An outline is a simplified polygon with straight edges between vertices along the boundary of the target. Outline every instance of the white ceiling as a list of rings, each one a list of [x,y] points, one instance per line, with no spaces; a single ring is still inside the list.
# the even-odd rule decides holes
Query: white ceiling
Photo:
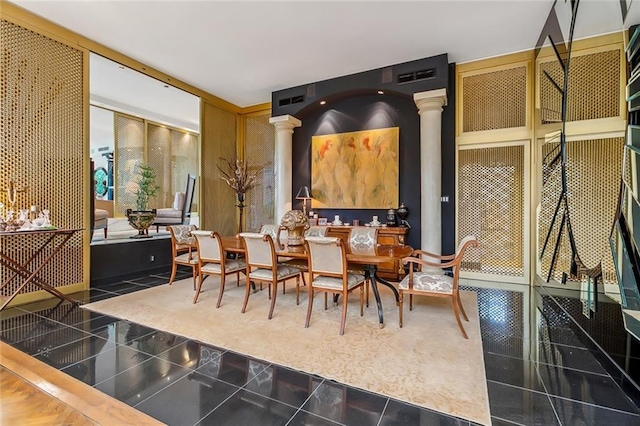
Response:
[[[487,1],[482,0],[380,1],[186,1],[96,1],[86,0],[62,1],[24,0],[17,3],[22,7],[148,65],[239,106],[243,107],[271,101],[271,92],[287,88],[448,52],[449,61],[460,63],[533,48],[553,4],[553,0]],[[580,38],[622,29],[619,0],[581,0],[575,37]],[[629,23],[640,23],[639,1],[634,1]]]

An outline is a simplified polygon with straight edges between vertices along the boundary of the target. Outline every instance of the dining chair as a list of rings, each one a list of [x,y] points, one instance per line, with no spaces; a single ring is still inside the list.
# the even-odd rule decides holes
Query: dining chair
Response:
[[[353,254],[371,255],[375,255],[378,238],[379,227],[354,226],[350,231],[349,240],[349,252]],[[367,308],[369,305],[369,289],[370,283],[365,284],[365,301]],[[364,268],[360,265],[351,268],[351,272],[358,273],[364,273]]]
[[[287,234],[287,230],[282,226],[274,224],[263,224],[261,227],[259,232],[264,235],[270,235],[274,242],[274,246],[279,249],[283,249],[285,245],[280,242],[283,237],[286,242]],[[306,268],[306,260],[294,259],[290,257],[278,257],[278,263],[285,264],[305,270]],[[286,295],[286,284],[283,283],[282,293]],[[306,286],[306,283],[304,275],[302,275],[303,285]]]
[[[195,237],[198,256],[199,261],[198,266],[198,273],[199,279],[196,293],[192,302],[195,304],[201,291],[202,285],[205,278],[210,275],[220,275],[220,285],[216,308],[220,307],[225,287],[226,275],[236,274],[236,280],[239,284],[240,277],[240,273],[246,273],[246,264],[244,260],[236,259],[227,259],[224,252],[220,235],[216,232],[206,231],[192,231],[191,234]]]
[[[296,278],[296,304],[299,304],[299,294],[300,280],[302,272],[299,268],[278,263],[273,240],[271,236],[258,233],[242,233],[238,235],[242,238],[245,249],[246,257],[246,289],[245,296],[241,312],[244,313],[246,309],[251,291],[251,281],[268,284],[269,297],[271,302],[268,319],[272,319],[277,293],[277,287],[278,283],[283,282],[289,279]]]
[[[478,247],[477,237],[470,235],[462,239],[458,245],[455,254],[442,256],[421,250],[414,250],[411,257],[403,258],[403,264],[410,264],[409,272],[399,284],[399,327],[403,327],[403,295],[407,292],[410,296],[410,311],[413,307],[413,295],[441,297],[447,297],[451,298],[455,318],[465,339],[469,339],[460,319],[458,309],[462,312],[464,319],[468,322],[468,318],[460,299],[458,283],[462,260],[468,247]],[[452,276],[445,274],[443,268],[452,268]]]
[[[305,238],[310,237],[325,237],[329,228],[326,226],[317,226],[313,225],[315,226],[310,226],[305,232],[304,234]]]
[[[196,246],[195,239],[191,234],[192,231],[197,230],[197,226],[193,225],[175,225],[167,227],[171,235],[172,257],[172,270],[169,285],[173,284],[177,270],[178,265],[188,266],[192,268],[194,291],[196,288],[196,284],[197,270],[199,261]]]
[[[327,309],[327,293],[342,295],[342,312],[340,330],[340,335],[344,334],[348,302],[348,293],[356,289],[360,288],[360,315],[363,316],[363,291],[366,280],[364,275],[348,272],[345,245],[342,239],[331,237],[307,237],[305,241],[308,257],[310,278],[309,293],[309,300],[305,328],[309,328],[315,290],[324,292],[325,310]]]

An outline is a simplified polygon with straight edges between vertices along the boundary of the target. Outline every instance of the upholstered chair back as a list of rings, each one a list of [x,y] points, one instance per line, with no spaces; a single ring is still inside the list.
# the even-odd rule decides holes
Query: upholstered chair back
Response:
[[[265,235],[270,235],[274,240],[277,236],[278,230],[279,229],[279,225],[273,224],[263,224],[260,229],[259,233]]]
[[[219,234],[215,232],[201,230],[199,231],[192,231],[191,233],[195,238],[197,242],[199,257],[203,262],[211,261],[218,262],[221,260],[221,252],[222,254],[221,242]]]
[[[241,233],[240,236],[244,242],[246,250],[247,264],[254,266],[266,268],[272,268],[274,264],[275,249],[272,237],[269,235],[264,235],[260,233]]]
[[[344,243],[339,238],[331,237],[306,237],[305,240],[309,251],[310,261],[310,270],[314,273],[342,274],[345,267],[344,261],[345,257],[343,253],[344,251]]]
[[[174,225],[166,227],[169,229],[175,244],[188,246],[189,245],[195,245],[195,238],[190,233],[198,228],[194,225]]]
[[[310,226],[305,232],[305,238],[310,237],[325,237],[327,232],[328,228],[327,226]]]
[[[351,229],[349,240],[349,246],[350,252],[354,254],[376,255],[376,249],[378,228],[374,227],[356,226]]]

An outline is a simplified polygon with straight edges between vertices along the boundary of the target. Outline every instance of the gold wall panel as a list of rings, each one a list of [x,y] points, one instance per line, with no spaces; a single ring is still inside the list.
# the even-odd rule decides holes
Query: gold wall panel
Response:
[[[621,69],[620,52],[617,48],[612,50],[582,55],[572,55],[570,62],[568,89],[567,121],[575,121],[614,117],[618,117],[620,113],[620,75]],[[561,67],[554,61],[539,64],[540,110],[541,124],[556,122],[561,118],[561,96],[555,87],[543,73],[548,73],[557,83],[562,84],[563,80]]]
[[[0,190],[4,190],[9,180],[14,180],[19,187],[28,186],[26,192],[19,194],[16,208],[28,208],[33,205],[50,210],[51,223],[62,228],[84,228],[85,200],[88,195],[88,165],[84,139],[84,99],[83,52],[4,20],[0,20],[1,57],[0,62]],[[77,233],[57,255],[54,261],[43,269],[38,275],[54,287],[82,283],[84,279],[83,270],[88,261],[83,245],[83,234]],[[0,240],[1,250],[24,263],[44,240],[41,236],[23,237],[14,236]],[[4,290],[4,295],[16,289],[23,281],[19,278]],[[0,281],[6,279],[10,271],[0,268]],[[39,289],[30,284],[22,292],[29,292]],[[6,192],[1,191],[0,200],[7,205]]]
[[[483,273],[523,277],[524,271],[524,145],[504,147],[465,149],[459,151],[458,183],[458,233],[459,239],[471,234],[478,238],[479,248],[472,248],[468,250],[463,263],[463,270]]]
[[[275,223],[275,172],[274,168],[275,148],[275,127],[269,123],[270,113],[257,116],[247,117],[245,121],[245,158],[254,171],[259,171],[258,178],[258,185],[249,191],[246,200],[246,230],[259,231],[262,224]]]
[[[235,193],[220,178],[217,166],[220,162],[220,158],[231,159],[237,156],[237,115],[206,102],[202,102],[201,136],[202,140],[201,153],[201,177],[200,184],[202,193],[201,200],[202,204],[200,225],[202,229],[214,230],[223,235],[235,235],[237,228],[237,213]]]
[[[168,127],[151,123],[147,123],[147,127],[146,164],[153,168],[156,173],[156,183],[160,187],[155,197],[149,202],[149,208],[162,208],[172,206],[175,192],[171,181],[171,164],[172,156],[171,152],[172,136],[172,130]],[[183,186],[180,190],[184,192],[184,181]]]
[[[199,147],[199,135],[184,131],[172,129],[171,158],[171,167],[170,171],[171,179],[171,197],[168,204],[165,207],[172,205],[174,194],[179,191],[184,192],[186,188],[187,176],[189,174],[198,177],[199,175],[198,163]],[[199,186],[196,181],[192,206],[192,212],[199,212],[198,202],[199,194]]]
[[[567,143],[567,168],[568,202],[572,229],[578,253],[585,266],[593,269],[602,259],[603,282],[608,283],[617,283],[616,275],[608,242],[619,193],[620,181],[622,173],[624,138],[608,138],[603,139],[571,141]],[[540,225],[539,244],[543,244],[560,192],[561,185],[559,166],[542,187],[541,209],[539,219]],[[558,260],[552,277],[560,281],[563,271],[568,273],[572,255],[568,239],[562,242]],[[542,271],[546,275],[557,235],[558,222],[555,227],[550,242],[549,255],[543,258]],[[543,154],[552,149],[554,144],[544,144]]]
[[[463,132],[482,131],[526,126],[527,107],[526,103],[527,83],[527,69],[525,65],[519,67],[466,76],[462,77],[462,106]]]
[[[138,171],[137,165],[144,163],[144,148],[145,128],[144,121],[138,118],[116,113],[115,116],[115,137],[114,170],[115,199],[114,214],[117,217],[123,217],[127,208],[135,209],[136,203],[136,199],[135,192],[137,188],[136,183]]]

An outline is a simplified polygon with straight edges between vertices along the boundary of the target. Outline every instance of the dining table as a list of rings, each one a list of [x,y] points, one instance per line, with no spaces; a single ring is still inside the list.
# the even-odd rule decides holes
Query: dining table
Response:
[[[378,265],[394,261],[411,255],[413,251],[413,247],[406,245],[377,245],[375,249],[375,253],[367,254],[357,254],[347,251],[346,258],[349,266],[357,267],[362,269],[366,278],[370,279],[371,285],[376,301],[380,328],[384,328],[384,319],[382,303],[378,287],[378,282],[389,288],[394,294],[397,305],[399,302],[399,293],[395,286],[390,282],[380,277],[377,273]],[[298,262],[307,260],[308,256],[305,245],[297,245],[279,244],[275,243],[275,252],[278,257],[298,261]],[[232,253],[236,255],[245,255],[245,249],[242,239],[237,236],[227,236],[221,238],[223,250],[228,253]]]

